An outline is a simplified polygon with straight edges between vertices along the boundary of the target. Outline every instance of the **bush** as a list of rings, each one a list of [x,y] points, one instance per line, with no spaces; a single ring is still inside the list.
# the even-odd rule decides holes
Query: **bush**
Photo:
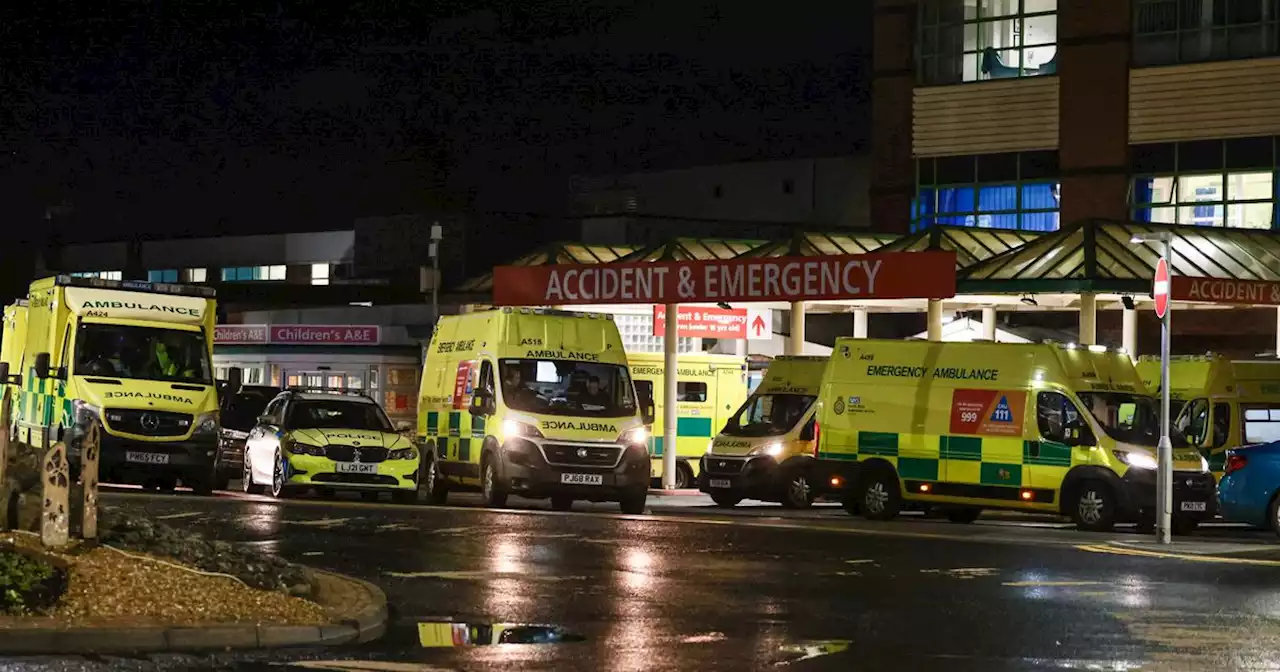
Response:
[[[55,602],[61,593],[65,583],[63,573],[48,563],[16,552],[0,550],[0,613],[21,613],[50,606]]]

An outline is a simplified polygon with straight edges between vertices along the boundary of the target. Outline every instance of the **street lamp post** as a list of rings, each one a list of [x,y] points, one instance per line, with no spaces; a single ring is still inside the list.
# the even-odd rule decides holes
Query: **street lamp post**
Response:
[[[1171,315],[1172,309],[1171,290],[1173,269],[1172,264],[1172,233],[1167,231],[1132,236],[1131,243],[1163,242],[1162,258],[1166,270],[1163,287],[1160,287],[1159,266],[1152,291],[1159,307],[1161,293],[1164,298],[1164,310],[1160,316],[1162,324],[1161,341],[1161,433],[1157,449],[1157,510],[1156,526],[1157,544],[1170,544],[1172,540],[1173,476],[1172,444],[1170,437],[1171,420],[1170,413],[1170,395]]]
[[[429,255],[432,261],[432,277],[431,281],[432,301],[432,315],[433,325],[438,322],[440,315],[438,299],[440,279],[439,266],[439,244],[442,239],[442,227],[437,223],[433,223],[430,229],[430,236]]]

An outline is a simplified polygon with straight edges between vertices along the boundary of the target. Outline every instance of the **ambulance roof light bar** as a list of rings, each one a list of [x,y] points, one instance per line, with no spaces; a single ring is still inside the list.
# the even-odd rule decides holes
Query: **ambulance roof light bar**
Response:
[[[177,295],[207,298],[216,298],[216,291],[211,287],[170,283],[156,283],[128,280],[111,280],[94,277],[82,277],[62,274],[55,277],[55,285],[85,287]]]

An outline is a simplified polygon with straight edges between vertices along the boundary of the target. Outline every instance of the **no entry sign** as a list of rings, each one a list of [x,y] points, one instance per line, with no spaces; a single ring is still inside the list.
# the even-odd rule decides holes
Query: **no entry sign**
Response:
[[[587,265],[511,266],[497,267],[494,272],[494,305],[536,306],[647,303],[654,304],[826,300],[891,299],[925,298],[944,299],[956,295],[955,252],[945,251],[809,257],[793,257]]]
[[[1153,280],[1153,285],[1152,294],[1155,305],[1155,311],[1158,317],[1163,318],[1168,311],[1170,298],[1170,290],[1169,273],[1166,259],[1160,258],[1157,263]]]

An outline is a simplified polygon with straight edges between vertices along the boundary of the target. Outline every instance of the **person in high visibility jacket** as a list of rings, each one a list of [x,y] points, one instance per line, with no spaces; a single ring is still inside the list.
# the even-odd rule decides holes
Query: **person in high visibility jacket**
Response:
[[[183,357],[182,343],[177,343],[174,337],[165,336],[154,340],[153,345],[154,361],[162,378],[191,378],[195,376],[195,371],[179,362],[178,359]]]

